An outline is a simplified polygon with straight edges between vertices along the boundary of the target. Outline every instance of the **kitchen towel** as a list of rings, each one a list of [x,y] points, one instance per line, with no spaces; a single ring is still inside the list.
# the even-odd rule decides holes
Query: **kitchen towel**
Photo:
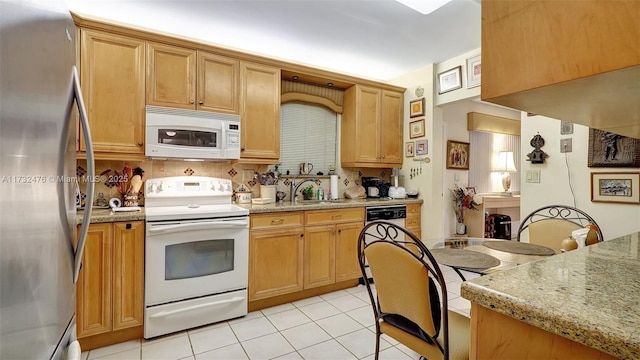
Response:
[[[330,175],[330,198],[333,200],[338,199],[338,176],[336,175]]]

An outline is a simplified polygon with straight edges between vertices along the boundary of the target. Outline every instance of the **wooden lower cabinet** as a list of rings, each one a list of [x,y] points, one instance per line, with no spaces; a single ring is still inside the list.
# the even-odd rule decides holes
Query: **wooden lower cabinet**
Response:
[[[421,240],[421,204],[407,204],[407,216],[405,220],[405,228],[411,232],[417,237]]]
[[[350,208],[341,210],[314,210],[302,212],[287,212],[264,214],[251,214],[249,266],[249,302],[334,284],[343,281],[356,279],[361,276],[357,258],[357,238],[364,225],[364,208]]]
[[[302,213],[296,212],[294,213],[283,213],[251,215],[251,223],[249,253],[249,301],[256,300],[298,291],[303,289],[303,266],[304,232],[302,224]]]
[[[83,351],[128,340],[142,337],[144,301],[144,221],[134,221],[132,222],[102,223],[90,225],[84,252],[82,266],[76,286],[77,297],[76,301],[77,335]]]

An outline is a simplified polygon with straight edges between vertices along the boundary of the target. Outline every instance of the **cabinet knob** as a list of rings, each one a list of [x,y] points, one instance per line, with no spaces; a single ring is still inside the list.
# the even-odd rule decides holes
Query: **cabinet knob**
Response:
[[[137,146],[142,147],[144,145],[143,142],[139,142],[138,141]]]
[[[303,236],[304,238],[304,234],[300,234],[301,239]]]
[[[199,103],[200,104],[202,105],[204,103],[203,100],[200,100]]]
[[[241,148],[242,153],[244,150],[245,152],[245,148]]]
[[[190,100],[190,104],[194,104],[196,102],[194,100]]]

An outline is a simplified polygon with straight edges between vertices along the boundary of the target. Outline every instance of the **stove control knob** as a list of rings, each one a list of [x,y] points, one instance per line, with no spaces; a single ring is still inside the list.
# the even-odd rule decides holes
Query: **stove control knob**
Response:
[[[222,183],[218,182],[218,185],[217,190],[221,192],[224,191],[224,187],[223,187]]]
[[[157,187],[157,192],[159,192],[163,191],[163,184],[164,183],[160,182]]]
[[[156,191],[157,187],[157,184],[153,182],[148,186],[148,192],[152,193]]]
[[[227,192],[232,192],[232,188],[230,183],[227,183],[225,188]]]

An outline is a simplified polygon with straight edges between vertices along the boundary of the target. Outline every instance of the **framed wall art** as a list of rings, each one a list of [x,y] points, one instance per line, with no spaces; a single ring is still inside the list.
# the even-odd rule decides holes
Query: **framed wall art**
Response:
[[[613,172],[609,173],[601,172],[593,172],[591,175],[591,202],[598,202],[640,204],[640,173],[630,172]]]
[[[447,140],[447,149],[446,156],[447,154],[446,165],[446,169],[454,169],[469,170],[470,144],[465,142],[460,142],[451,140]]]
[[[405,145],[405,157],[413,157],[414,155],[414,142],[406,142]]]
[[[415,117],[424,116],[425,114],[425,98],[421,98],[421,99],[410,101],[410,116],[411,118]]]
[[[410,137],[411,139],[420,137],[425,135],[425,121],[424,119],[421,119],[410,122],[409,129],[410,127]]]
[[[438,74],[438,94],[441,94],[458,89],[462,88],[461,71],[461,65],[456,67]]]
[[[640,140],[622,136],[617,134],[596,129],[590,128],[589,133],[588,158],[588,167],[640,167]]]
[[[466,87],[471,88],[476,87],[481,85],[481,55],[477,55],[473,57],[466,60],[467,74],[467,83]]]
[[[428,140],[426,139],[422,140],[419,140],[415,142],[415,154],[418,155],[427,155],[428,153]]]

